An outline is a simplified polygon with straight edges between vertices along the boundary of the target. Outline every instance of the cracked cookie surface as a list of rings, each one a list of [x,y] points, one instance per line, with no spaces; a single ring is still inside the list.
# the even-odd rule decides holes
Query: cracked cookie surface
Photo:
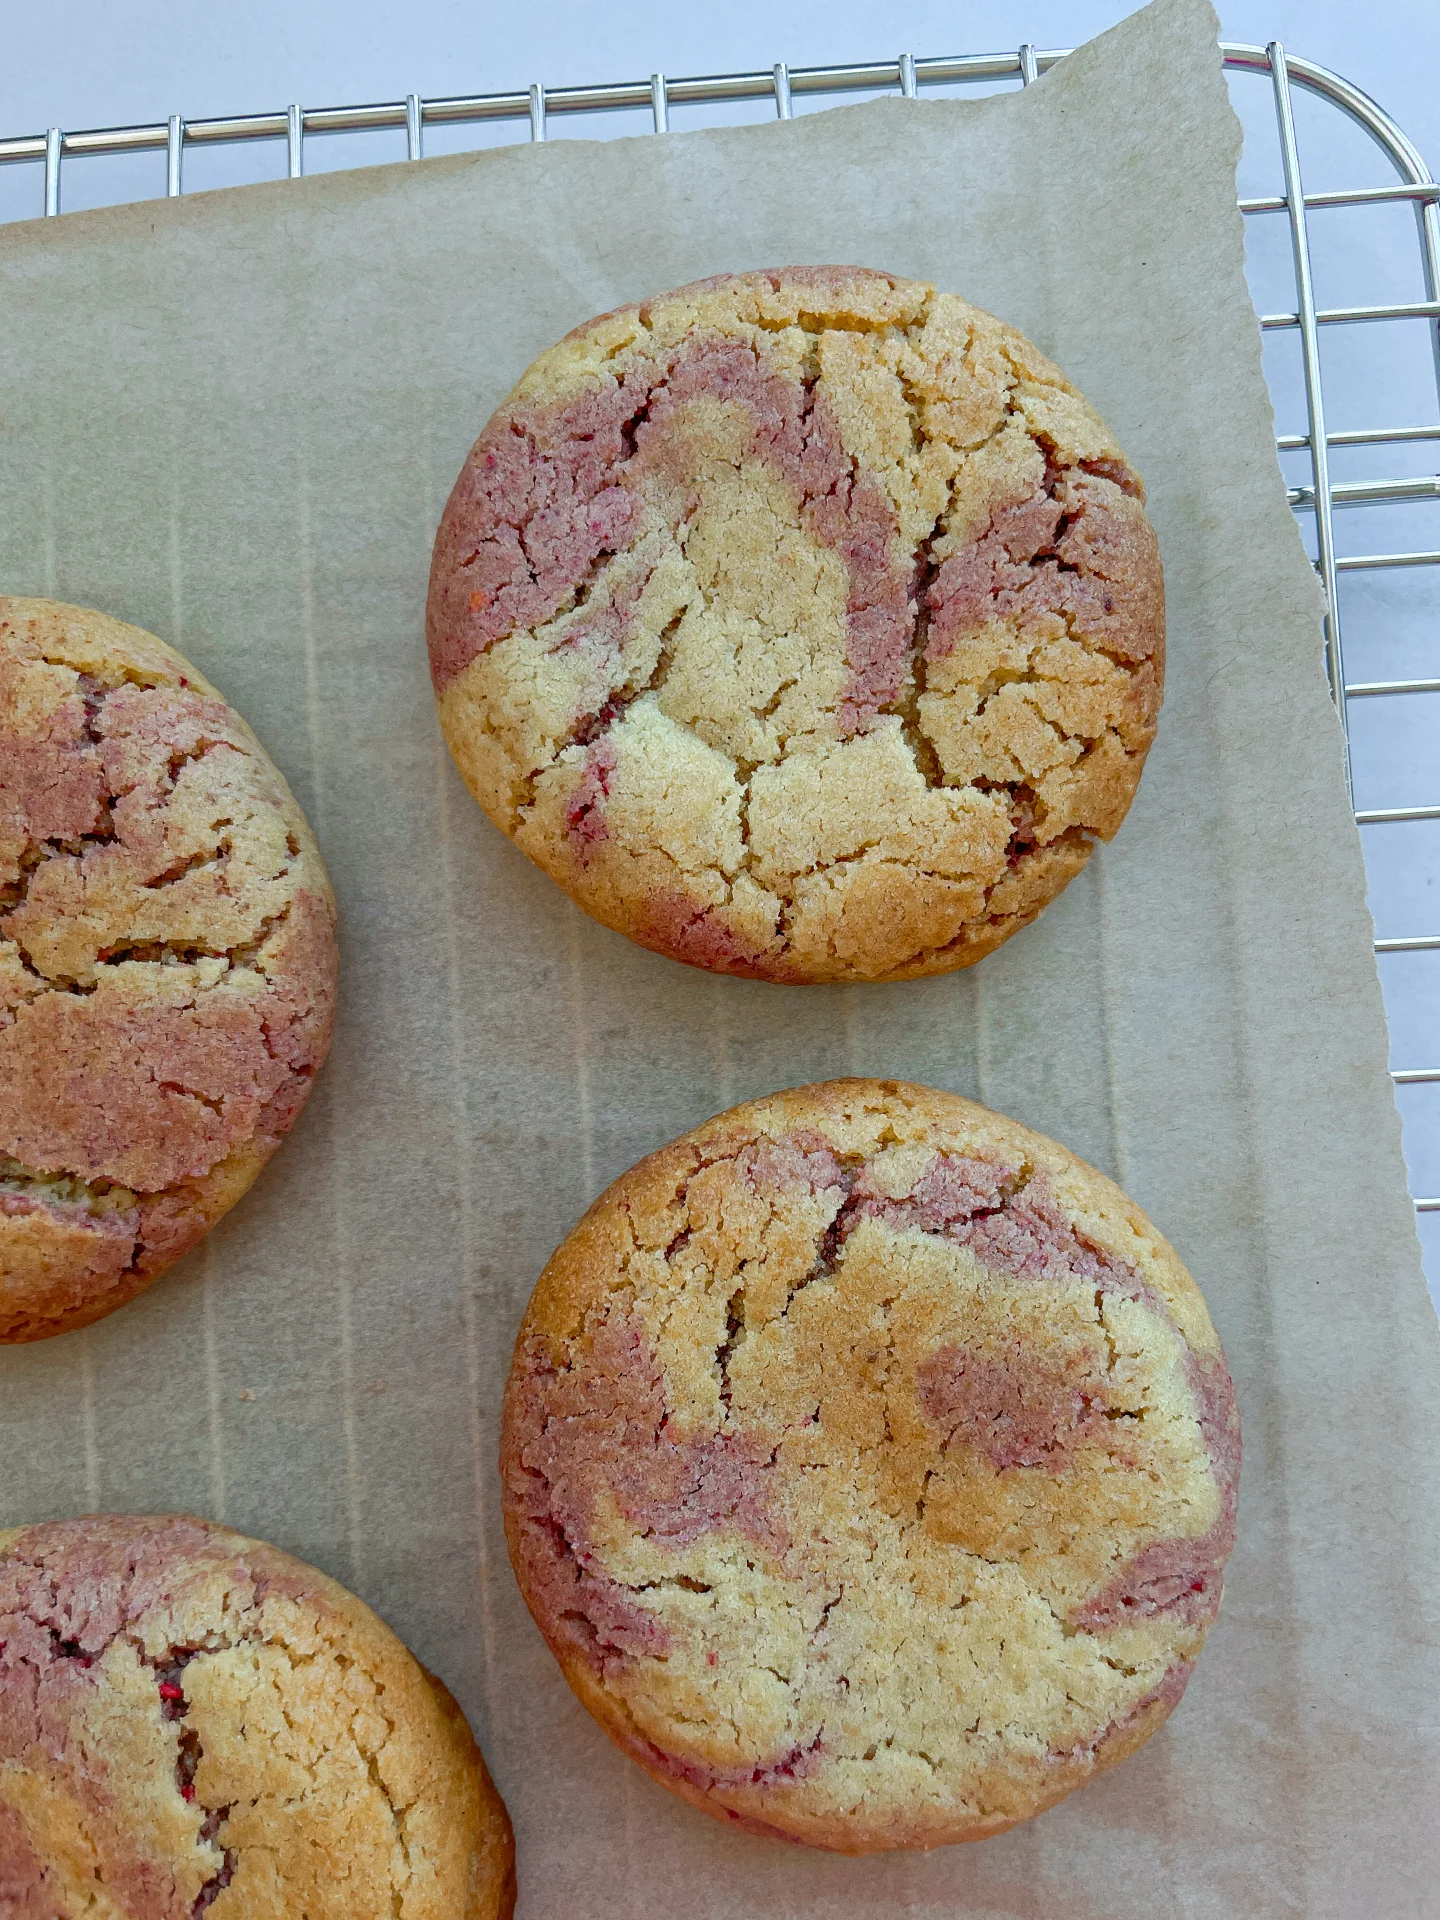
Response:
[[[508,1818],[459,1706],[368,1607],[331,1579],[274,1548],[189,1516],[94,1517],[0,1532],[0,1910],[20,1920],[293,1920],[490,1920],[514,1911],[513,1845]]]
[[[30,1340],[89,1323],[124,1303],[194,1245],[249,1186],[294,1121],[330,1044],[338,966],[333,895],[314,839],[284,781],[249,728],[185,659],[152,635],[87,609],[0,596],[0,1340]]]
[[[662,1783],[719,1818],[813,1845],[854,1852],[982,1839],[1038,1812],[1139,1747],[1178,1703],[1221,1600],[1223,1568],[1233,1543],[1241,1438],[1226,1359],[1198,1290],[1171,1248],[1115,1185],[1051,1141],[958,1097],[900,1083],[851,1080],[798,1089],[731,1110],[639,1163],[598,1200],[545,1268],[521,1327],[506,1391],[501,1460],[509,1551],[527,1604],[572,1687],[617,1743]]]
[[[645,946],[713,970],[784,982],[902,979],[970,965],[1034,918],[1124,820],[1153,737],[1162,692],[1164,623],[1160,560],[1139,480],[1096,412],[1023,336],[952,294],[861,268],[796,268],[705,281],[595,319],[540,356],[486,427],[456,483],[436,536],[426,628],[442,727],[463,777],[492,820],[593,916]]]

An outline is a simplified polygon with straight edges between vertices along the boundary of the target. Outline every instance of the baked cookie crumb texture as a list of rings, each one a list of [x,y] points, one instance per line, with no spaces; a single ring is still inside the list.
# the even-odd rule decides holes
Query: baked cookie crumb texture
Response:
[[[0,1912],[17,1920],[191,1920],[205,1912],[220,1920],[491,1920],[514,1911],[514,1856],[509,1821],[459,1707],[371,1611],[332,1580],[275,1549],[187,1516],[99,1517],[0,1532]]]
[[[1233,1386],[1202,1297],[1172,1250],[1114,1184],[1042,1137],[956,1097],[892,1083],[849,1081],[802,1089],[733,1110],[642,1162],[604,1194],[546,1267],[522,1326],[506,1394],[502,1455],[507,1538],[523,1594],[574,1690],[620,1745],[656,1778],[712,1814],[755,1830],[849,1852],[982,1839],[1041,1810],[1142,1744],[1178,1703],[1218,1606],[1234,1531],[1240,1436]]]
[[[187,661],[153,636],[81,607],[0,597],[0,1340],[29,1340],[88,1323],[122,1304],[189,1249],[244,1192],[295,1119],[330,1042],[337,974],[333,899],[320,856],[297,804],[249,728]]]
[[[1164,618],[1160,563],[1139,480],[1096,412],[1023,336],[955,296],[865,269],[811,268],[717,278],[596,319],[541,356],[481,434],[453,491],[436,538],[427,631],[443,729],[463,776],[492,819],[596,918],[647,946],[712,970],[782,981],[905,978],[971,964],[1033,918],[1124,820],[1154,733],[1162,691]]]

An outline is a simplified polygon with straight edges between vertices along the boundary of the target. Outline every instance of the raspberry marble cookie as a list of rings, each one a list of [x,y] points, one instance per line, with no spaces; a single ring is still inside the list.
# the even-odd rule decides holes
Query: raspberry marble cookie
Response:
[[[1141,483],[1097,413],[1022,335],[950,293],[862,268],[797,268],[708,280],[592,320],[538,358],[484,430],[455,485],[436,537],[427,633],[442,726],[461,773],[493,821],[597,919],[648,947],[715,971],[785,982],[902,979],[970,965],[1035,917],[1123,822],[1153,737],[1162,691],[1164,614],[1160,562]]]
[[[744,1827],[846,1852],[930,1846],[991,1836],[1045,1808],[1142,1745],[1177,1705],[1218,1607],[1234,1530],[1240,1437],[1231,1377],[1200,1293],[1167,1243],[1111,1182],[1050,1141],[965,1100],[911,1085],[849,1080],[788,1092],[726,1113],[638,1164],[597,1201],[542,1274],[520,1332],[505,1399],[502,1463],[510,1554],[526,1601],[573,1689],[614,1739],[655,1778],[704,1810]]]
[[[0,1532],[0,1912],[25,1920],[186,1920],[207,1911],[217,1920],[493,1920],[514,1911],[513,1845],[508,1817],[458,1705],[367,1606],[326,1576],[273,1548],[188,1516],[99,1517]]]
[[[333,895],[311,832],[283,780],[247,726],[187,661],[154,636],[98,613],[46,601],[0,598],[0,1341],[32,1340],[92,1322],[129,1299],[184,1254],[246,1190],[295,1119],[330,1043],[337,975]]]

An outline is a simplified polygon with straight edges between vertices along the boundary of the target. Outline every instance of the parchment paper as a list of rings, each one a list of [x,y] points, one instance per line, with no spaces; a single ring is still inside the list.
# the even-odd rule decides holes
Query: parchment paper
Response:
[[[139,1302],[89,1331],[0,1355],[1,1523],[100,1509],[194,1508],[323,1565],[373,1603],[457,1692],[478,1729],[517,1826],[524,1916],[737,1916],[1397,1916],[1440,1912],[1436,1683],[1440,1349],[1405,1190],[1358,848],[1319,662],[1319,598],[1283,497],[1234,200],[1237,143],[1206,0],[1159,0],[1025,93],[970,104],[890,100],[759,127],[493,152],[32,223],[0,235],[0,583],[102,607],[170,638],[237,702],[288,775],[315,825],[342,903],[343,1005],[332,1058],[293,1138],[211,1242]],[[743,1096],[849,1071],[905,1076],[974,1095],[1063,1140],[1117,1176],[1174,1241],[1204,1288],[1231,1355],[1246,1424],[1240,1531],[1223,1616],[1181,1710],[1140,1756],[1030,1826],[980,1847],[851,1861],[733,1835],[643,1779],[575,1705],[523,1610],[502,1546],[495,1467],[498,1404],[517,1318],[545,1257],[605,1181],[681,1130]],[[647,954],[586,920],[481,817],[439,742],[421,642],[428,550],[443,499],[480,425],[536,351],[597,310],[709,273],[799,261],[875,263],[958,290],[1026,330],[1099,406],[1146,477],[1166,562],[1172,657],[1160,738],[1126,828],[1038,924],[970,974],[886,988],[788,989],[711,978]]]

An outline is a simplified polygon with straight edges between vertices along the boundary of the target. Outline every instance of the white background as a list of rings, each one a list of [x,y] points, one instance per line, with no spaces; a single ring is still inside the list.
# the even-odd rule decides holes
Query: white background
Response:
[[[996,0],[963,8],[930,0],[723,0],[683,7],[656,0],[551,0],[528,6],[461,5],[458,0],[234,0],[224,7],[160,0],[148,5],[62,0],[25,7],[12,0],[0,26],[0,136],[264,110],[524,88],[707,73],[950,53],[1073,46],[1131,10],[1102,0]],[[1251,44],[1271,41],[1348,76],[1387,107],[1435,169],[1440,162],[1440,7],[1435,0],[1221,0],[1222,36]],[[1323,340],[1330,429],[1440,420],[1426,323],[1327,329]],[[1343,605],[1349,680],[1440,675],[1440,568],[1349,575]],[[1400,207],[1311,216],[1320,305],[1354,305],[1423,298],[1412,214]],[[1440,695],[1358,701],[1351,706],[1357,805],[1378,807],[1440,802]],[[1382,936],[1440,932],[1440,822],[1366,829],[1372,907]],[[1440,1066],[1440,954],[1382,959],[1395,1066]],[[1392,177],[1366,141],[1329,109],[1302,99],[1297,109],[1307,189],[1379,184]],[[1338,516],[1341,552],[1440,549],[1440,502],[1392,509],[1358,508]],[[71,210],[163,191],[163,154],[65,163],[63,204]],[[1267,82],[1241,77],[1231,87],[1248,132],[1242,193],[1282,191]],[[1401,1091],[1413,1191],[1440,1195],[1440,1084]],[[1261,311],[1294,309],[1294,289],[1284,216],[1250,220],[1252,282]],[[187,152],[186,190],[278,176],[286,169],[282,144]],[[1281,431],[1304,431],[1298,336],[1272,332],[1265,346]],[[1340,456],[1337,479],[1435,473],[1440,441]],[[308,140],[306,171],[404,157],[401,133]],[[28,217],[44,204],[38,167],[0,167],[0,221]],[[551,119],[551,138],[645,131],[649,115]],[[426,131],[427,153],[524,136],[522,126]],[[1440,1214],[1420,1220],[1433,1292],[1440,1296]],[[708,118],[755,119],[770,111],[763,102]],[[1292,481],[1308,478],[1303,455],[1286,459]],[[698,113],[676,110],[674,125],[701,124]]]

